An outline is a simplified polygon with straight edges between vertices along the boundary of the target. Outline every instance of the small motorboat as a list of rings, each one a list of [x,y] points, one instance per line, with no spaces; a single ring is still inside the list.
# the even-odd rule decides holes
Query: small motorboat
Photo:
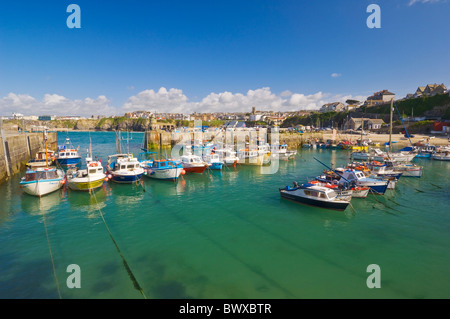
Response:
[[[382,195],[386,192],[389,182],[389,181],[382,180],[368,177],[366,177],[362,171],[351,169],[347,169],[345,170],[341,170],[341,174],[342,178],[338,182],[345,185],[343,186],[349,187],[353,185],[361,187],[369,187],[371,192]],[[335,170],[338,171],[338,169]]]
[[[220,160],[219,155],[214,153],[210,153],[212,154],[203,155],[203,160],[208,164],[208,168],[214,170],[222,170],[222,169],[224,162]]]
[[[81,169],[73,171],[69,170],[67,174],[67,182],[68,186],[71,190],[78,191],[90,191],[98,188],[102,186],[105,179],[106,178],[101,161],[94,161],[90,158],[86,158],[86,169]]]
[[[40,197],[56,191],[62,187],[66,181],[65,174],[63,170],[54,168],[45,168],[40,167],[33,169],[28,169],[25,175],[20,182],[20,186],[27,194]]]
[[[339,195],[334,189],[316,184],[312,183],[306,183],[299,186],[294,182],[294,187],[288,186],[279,189],[281,197],[312,206],[316,206],[335,210],[344,211],[350,203],[351,199],[351,195]]]
[[[65,145],[62,145],[58,147],[58,149],[56,157],[56,161],[59,165],[64,166],[74,166],[80,163],[81,159],[81,157],[78,152],[78,149],[76,149],[72,146],[69,138],[67,136]]]
[[[119,183],[132,183],[136,182],[141,178],[144,173],[144,169],[140,165],[136,157],[135,159],[132,154],[116,154],[108,156],[108,160],[107,169],[108,178],[114,182]]]
[[[47,149],[48,150],[41,150],[37,152],[35,158],[28,161],[26,164],[29,168],[45,167],[53,165],[55,158],[55,152]]]
[[[181,156],[181,164],[184,169],[186,173],[203,173],[208,166],[208,164],[199,157],[199,156],[191,154],[187,154],[189,155],[185,155]]]
[[[174,160],[168,159],[162,159],[160,160],[154,160],[150,163],[145,164],[143,167],[145,171],[144,175],[150,178],[175,181],[179,178],[180,175],[184,175],[185,171],[182,166],[180,162]]]

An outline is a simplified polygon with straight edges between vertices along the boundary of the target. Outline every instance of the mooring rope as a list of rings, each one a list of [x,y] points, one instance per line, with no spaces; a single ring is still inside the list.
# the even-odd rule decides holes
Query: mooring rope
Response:
[[[59,284],[56,273],[55,265],[53,256],[51,246],[49,239],[46,221],[45,216],[45,209],[43,212],[43,218],[45,231],[50,255],[51,259],[54,277],[55,280],[58,293],[59,299],[62,299]]]
[[[119,254],[122,259],[125,268],[132,282],[134,287],[140,292],[145,299],[147,299],[147,298],[144,292],[133,273],[121,251],[110,230],[107,224],[103,214],[98,204],[94,191],[89,191],[90,195],[92,195],[95,201],[99,212],[105,226]]]

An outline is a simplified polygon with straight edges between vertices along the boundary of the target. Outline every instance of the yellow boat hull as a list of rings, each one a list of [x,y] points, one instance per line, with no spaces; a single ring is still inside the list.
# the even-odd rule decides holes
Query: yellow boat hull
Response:
[[[92,190],[98,188],[102,186],[103,184],[104,179],[103,178],[95,181],[82,182],[74,181],[70,181],[69,180],[68,185],[71,190],[86,191]]]

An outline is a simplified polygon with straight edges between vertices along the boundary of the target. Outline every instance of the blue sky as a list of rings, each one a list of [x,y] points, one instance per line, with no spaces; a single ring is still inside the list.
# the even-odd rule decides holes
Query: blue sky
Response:
[[[448,36],[450,29],[450,0],[408,0],[288,1],[249,0],[233,1],[107,1],[22,1],[0,4],[0,115],[10,115],[14,110],[27,114],[66,114],[70,115],[117,114],[139,109],[173,112],[247,111],[254,105],[257,109],[286,110],[315,109],[324,103],[351,98],[362,99],[382,89],[388,89],[401,97],[428,83],[443,83],[450,86],[450,43]],[[381,29],[370,29],[366,26],[367,6],[376,2],[381,8]],[[66,7],[73,2],[81,7],[81,29],[68,29]]]

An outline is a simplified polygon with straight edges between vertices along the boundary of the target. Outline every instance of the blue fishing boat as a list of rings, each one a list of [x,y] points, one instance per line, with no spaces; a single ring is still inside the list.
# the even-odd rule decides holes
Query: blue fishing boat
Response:
[[[389,180],[383,180],[367,177],[366,177],[362,171],[351,169],[347,169],[343,171],[338,169],[335,171],[340,171],[340,175],[344,178],[339,179],[339,183],[345,185],[349,183],[358,186],[365,187],[369,187],[372,193],[382,195],[384,195],[387,189],[389,184]]]
[[[66,142],[64,145],[58,146],[57,154],[55,158],[56,161],[59,165],[64,166],[73,166],[79,164],[81,160],[81,157],[78,152],[78,149],[75,149],[71,144],[69,137],[66,138]]]
[[[108,178],[114,182],[119,183],[132,183],[137,181],[141,178],[144,173],[144,169],[140,165],[137,158],[134,158],[132,154],[116,154],[108,156],[108,161],[107,168]]]

